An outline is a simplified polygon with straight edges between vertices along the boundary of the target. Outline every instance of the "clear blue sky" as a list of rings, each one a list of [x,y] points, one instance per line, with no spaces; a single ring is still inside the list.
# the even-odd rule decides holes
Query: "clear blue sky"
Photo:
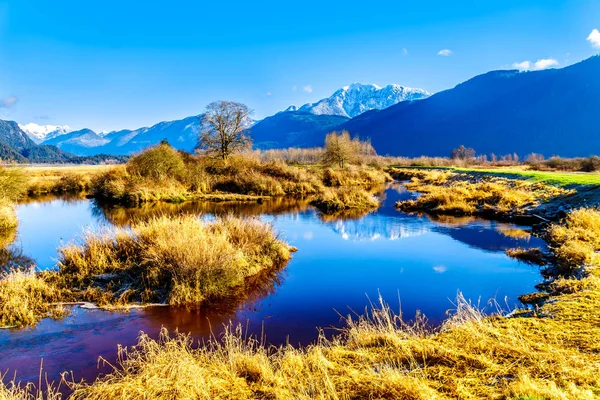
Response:
[[[449,1],[445,0],[333,2],[305,0],[300,2],[200,1],[97,1],[0,0],[0,118],[16,120],[21,123],[57,124],[99,130],[134,128],[201,113],[208,102],[220,99],[241,101],[253,108],[257,118],[268,116],[292,104],[299,105],[328,96],[337,89],[353,82],[385,84],[393,83],[422,88],[434,92],[449,88],[475,75],[526,61],[555,59],[562,67],[599,52],[586,39],[595,28],[600,29],[600,0],[505,0]],[[451,55],[437,55],[447,48]]]

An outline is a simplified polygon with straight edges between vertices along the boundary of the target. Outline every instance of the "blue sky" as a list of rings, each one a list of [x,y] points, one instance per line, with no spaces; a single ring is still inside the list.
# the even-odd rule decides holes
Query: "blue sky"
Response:
[[[332,2],[307,0],[302,2],[257,2],[144,1],[0,0],[0,117],[26,123],[68,125],[74,128],[88,127],[98,131],[139,127],[201,113],[209,102],[221,99],[241,101],[253,108],[257,118],[268,116],[292,104],[299,105],[331,95],[336,89],[354,82],[385,84],[393,83],[422,88],[434,92],[450,88],[475,75],[495,69],[512,68],[517,62],[523,68],[561,67],[581,60],[599,52],[600,34],[586,41],[594,29],[600,29],[600,2],[589,0],[418,1]]]

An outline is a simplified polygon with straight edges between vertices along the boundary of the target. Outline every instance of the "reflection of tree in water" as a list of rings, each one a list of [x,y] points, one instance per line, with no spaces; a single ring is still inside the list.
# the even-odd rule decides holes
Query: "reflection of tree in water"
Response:
[[[178,204],[161,202],[145,203],[138,207],[126,207],[92,202],[92,212],[94,216],[104,218],[114,225],[122,226],[137,221],[164,215],[190,214],[194,215],[211,214],[216,215],[231,214],[243,216],[252,216],[264,214],[278,214],[305,210],[309,207],[310,199],[297,199],[286,197],[277,197],[265,200],[261,203],[255,202],[187,202]]]
[[[67,204],[75,202],[82,201],[87,199],[86,194],[82,193],[66,193],[61,195],[53,194],[44,194],[28,196],[24,196],[23,198],[19,199],[18,204],[44,203],[55,201],[61,201]]]

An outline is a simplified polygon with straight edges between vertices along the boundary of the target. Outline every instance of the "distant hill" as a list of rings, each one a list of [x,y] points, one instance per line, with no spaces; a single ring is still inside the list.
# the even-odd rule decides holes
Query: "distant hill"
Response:
[[[97,153],[98,148],[110,142],[111,141],[101,136],[89,129],[84,129],[75,131],[49,139],[42,142],[43,145],[52,145],[57,147],[64,151],[79,155],[88,155]]]
[[[60,163],[75,163],[98,162],[109,160],[116,162],[122,161],[122,159],[111,156],[101,155],[88,158],[82,158],[66,152],[55,146],[51,145],[37,145],[19,126],[16,122],[10,121],[0,120],[0,160],[3,162],[16,162],[21,163],[32,162],[47,163],[45,162]]]
[[[461,144],[475,148],[478,153],[506,154],[515,152],[523,156],[533,152],[546,155],[583,156],[600,153],[600,55],[565,68],[530,72],[508,71],[494,71],[473,78],[453,88],[416,102],[404,102],[380,111],[370,111],[340,125],[336,129],[346,129],[363,137],[370,137],[375,148],[381,154],[387,154],[411,156],[448,156],[451,150]]]
[[[251,129],[251,134],[255,148],[267,149],[274,148],[303,147],[309,147],[322,146],[324,141],[325,132],[338,125],[350,120],[348,117],[332,115],[316,115],[305,112],[293,111],[286,111],[266,118],[256,123]]]
[[[191,152],[196,146],[199,133],[199,126],[200,116],[192,116],[179,120],[161,122],[150,127],[146,127],[134,130],[123,130],[110,132],[104,135],[100,135],[89,129],[85,129],[56,137],[41,143],[55,145],[64,150],[80,156],[86,156],[98,154],[130,155],[157,144],[163,139],[167,139],[172,146],[180,150]]]
[[[29,123],[24,125],[18,125],[34,142],[38,144],[46,140],[52,139],[52,138],[69,133],[71,130],[69,126],[44,125],[40,125],[33,123]]]

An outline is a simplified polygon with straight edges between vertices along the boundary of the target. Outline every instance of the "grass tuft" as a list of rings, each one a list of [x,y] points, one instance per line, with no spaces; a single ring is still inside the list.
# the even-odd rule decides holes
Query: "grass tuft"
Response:
[[[204,222],[192,214],[173,218],[162,216],[135,224],[130,229],[113,228],[103,232],[90,232],[84,237],[81,245],[73,244],[60,249],[58,281],[64,287],[72,290],[73,296],[102,304],[125,304],[133,302],[151,303],[156,302],[190,306],[198,305],[205,300],[229,295],[235,288],[244,284],[245,279],[266,270],[278,268],[290,259],[290,247],[278,239],[271,226],[254,219],[224,217],[211,222]]]

